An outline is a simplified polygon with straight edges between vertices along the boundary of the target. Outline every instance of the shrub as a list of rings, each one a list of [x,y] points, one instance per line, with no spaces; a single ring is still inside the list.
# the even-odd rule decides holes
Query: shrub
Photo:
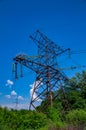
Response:
[[[69,112],[66,116],[66,119],[67,123],[68,123],[72,124],[71,123],[76,126],[81,124],[82,125],[86,125],[86,111],[81,109],[79,110],[73,110]]]

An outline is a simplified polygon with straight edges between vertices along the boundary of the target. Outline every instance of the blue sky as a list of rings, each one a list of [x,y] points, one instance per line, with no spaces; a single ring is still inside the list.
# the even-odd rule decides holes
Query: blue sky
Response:
[[[72,51],[82,50],[86,50],[86,0],[0,0],[0,105],[5,106],[5,105],[13,107],[15,107],[15,99],[16,95],[19,99],[19,101],[20,107],[24,108],[28,108],[30,97],[30,84],[34,84],[33,83],[35,79],[35,74],[30,70],[25,70],[27,74],[21,80],[19,77],[19,80],[15,82],[12,73],[12,64],[13,60],[12,60],[15,56],[16,55],[20,53],[25,53],[29,55],[34,55],[37,49],[34,43],[29,39],[29,35],[31,34],[38,29],[41,31],[51,39],[57,44],[65,48],[71,48]],[[82,65],[86,65],[86,59],[85,61],[86,54],[82,54],[78,55],[73,55],[73,61],[77,62],[77,64]],[[72,71],[68,72],[68,76],[72,75]],[[70,63],[71,66],[72,62],[67,62]],[[8,81],[13,81],[11,82]]]

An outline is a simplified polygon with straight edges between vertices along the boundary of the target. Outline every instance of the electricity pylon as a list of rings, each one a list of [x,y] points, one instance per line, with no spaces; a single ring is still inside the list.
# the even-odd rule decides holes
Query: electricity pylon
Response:
[[[53,101],[58,95],[58,91],[57,94],[53,95],[53,91],[54,92],[61,89],[65,99],[65,92],[63,87],[66,81],[67,83],[68,79],[67,77],[59,68],[57,60],[57,57],[68,51],[69,53],[70,49],[69,48],[67,49],[63,49],[52,41],[46,36],[41,32],[38,29],[34,34],[29,37],[36,43],[36,44],[38,48],[38,52],[37,56],[30,56],[23,54],[18,55],[13,59],[15,64],[14,65],[14,70],[13,70],[15,73],[15,77],[17,80],[17,65],[20,64],[21,68],[21,76],[22,74],[22,66],[24,66],[28,68],[33,70],[36,74],[36,78],[34,83],[31,100],[30,103],[29,109],[35,108],[36,109],[37,102],[41,102],[42,101],[47,100],[45,107],[48,105],[52,106],[53,105]],[[66,107],[66,102],[65,105]]]

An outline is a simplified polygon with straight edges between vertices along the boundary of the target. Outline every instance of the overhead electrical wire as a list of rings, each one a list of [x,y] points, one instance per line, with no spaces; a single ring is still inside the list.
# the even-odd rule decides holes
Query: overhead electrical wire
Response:
[[[70,54],[77,54],[86,53],[86,50],[80,50],[76,51],[70,51]]]

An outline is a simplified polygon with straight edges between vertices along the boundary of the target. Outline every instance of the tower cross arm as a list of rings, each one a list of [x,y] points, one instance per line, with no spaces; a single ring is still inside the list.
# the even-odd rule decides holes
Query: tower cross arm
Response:
[[[13,59],[15,63],[19,63],[24,66],[30,69],[31,69],[37,73],[38,73],[39,69],[37,68],[43,67],[44,69],[45,65],[41,64],[42,63],[37,62],[39,57],[38,56],[34,56],[33,58],[33,56],[29,56],[24,54],[20,54],[18,55]]]
[[[62,54],[68,51],[69,56],[70,54],[70,48],[66,48],[68,49],[62,50],[56,54],[57,56]]]

